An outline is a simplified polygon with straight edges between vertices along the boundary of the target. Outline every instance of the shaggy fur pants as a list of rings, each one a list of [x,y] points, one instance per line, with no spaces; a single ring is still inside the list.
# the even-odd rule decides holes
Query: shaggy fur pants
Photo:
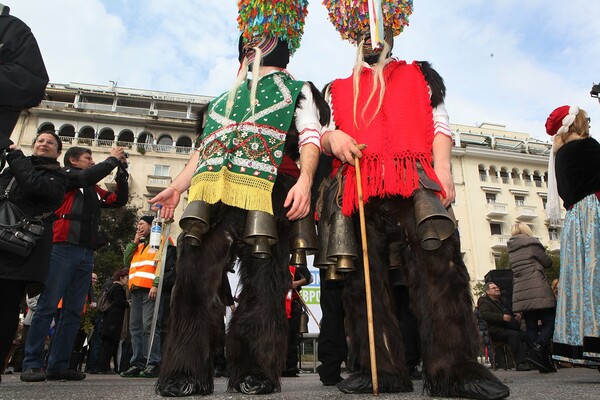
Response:
[[[273,207],[277,223],[278,243],[271,247],[272,258],[262,259],[251,256],[251,246],[242,243],[247,211],[219,203],[211,207],[211,229],[202,236],[200,246],[193,246],[188,238],[183,240],[178,258],[176,283],[172,294],[171,313],[167,339],[163,349],[163,358],[157,388],[184,379],[196,387],[199,394],[210,394],[213,390],[214,357],[217,347],[222,341],[223,305],[220,294],[223,275],[239,257],[240,291],[236,310],[232,317],[225,340],[228,364],[229,389],[235,389],[248,375],[252,378],[271,381],[277,391],[280,387],[279,377],[285,366],[288,329],[285,307],[286,294],[291,286],[288,269],[290,254],[290,222],[285,216],[286,211],[283,206],[286,195],[294,182],[290,177],[279,174],[273,192]]]
[[[460,253],[460,247],[457,233],[445,240],[439,249],[431,251],[423,249],[417,236],[413,200],[397,197],[373,198],[365,206],[366,225],[370,268],[377,364],[380,387],[387,385],[408,391],[412,389],[404,358],[403,343],[398,322],[394,312],[394,301],[389,282],[389,243],[401,238],[406,241],[407,257],[404,267],[411,301],[411,307],[418,321],[421,342],[425,388],[433,396],[457,396],[460,384],[465,381],[491,376],[489,372],[476,361],[478,338],[472,307],[468,273]],[[363,260],[360,256],[355,271],[347,275],[344,293],[344,302],[353,351],[360,356],[360,373],[371,376],[365,295]],[[354,221],[357,244],[362,249],[359,220],[356,214]]]

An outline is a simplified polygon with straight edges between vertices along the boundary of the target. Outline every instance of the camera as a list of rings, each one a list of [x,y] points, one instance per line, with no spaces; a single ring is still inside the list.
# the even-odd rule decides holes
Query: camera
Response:
[[[124,152],[124,154],[125,158],[129,158],[129,153],[128,152]]]

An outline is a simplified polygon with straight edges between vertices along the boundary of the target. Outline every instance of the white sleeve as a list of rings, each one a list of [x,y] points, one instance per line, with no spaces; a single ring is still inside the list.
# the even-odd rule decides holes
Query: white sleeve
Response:
[[[309,143],[313,144],[320,149],[320,137],[322,129],[319,119],[319,113],[310,88],[308,83],[304,83],[300,93],[305,97],[300,100],[298,106],[295,111],[295,121],[299,136],[299,147],[301,152],[302,147]]]
[[[449,117],[447,111],[443,102],[433,109],[434,134],[435,135],[440,134],[444,134],[452,139],[451,131],[449,125]]]

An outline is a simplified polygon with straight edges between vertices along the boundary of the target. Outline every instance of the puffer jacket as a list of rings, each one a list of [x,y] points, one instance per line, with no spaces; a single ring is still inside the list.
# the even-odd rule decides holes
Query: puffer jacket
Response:
[[[511,236],[507,244],[510,266],[514,274],[513,303],[513,310],[516,312],[536,310],[556,307],[556,301],[554,295],[545,275],[544,269],[552,267],[552,260],[546,253],[545,249],[537,238],[522,234]]]
[[[8,167],[0,175],[0,190],[2,194],[14,176],[15,180],[9,196],[10,201],[17,205],[25,214],[33,217],[56,210],[60,205],[64,197],[68,181],[66,174],[61,170],[58,162],[54,159],[34,156],[26,157],[21,150],[13,150],[7,154]],[[5,251],[0,251],[0,279],[19,280],[42,284],[46,280],[52,243],[52,226],[54,219],[53,214],[43,219],[44,231],[43,235],[37,242],[30,255],[24,258]],[[27,291],[32,297],[40,292],[32,291]],[[38,285],[38,289],[42,287]]]

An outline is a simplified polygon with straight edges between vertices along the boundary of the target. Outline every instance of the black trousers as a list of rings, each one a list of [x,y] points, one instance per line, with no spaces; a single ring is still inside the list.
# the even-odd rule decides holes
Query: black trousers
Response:
[[[527,353],[527,347],[525,343],[526,338],[525,333],[520,331],[507,329],[497,333],[490,334],[490,336],[494,342],[494,340],[506,342],[510,348],[513,355],[517,364],[523,363],[526,361]]]
[[[25,292],[27,281],[0,279],[0,359],[2,372],[3,372],[6,360],[11,348],[14,337],[18,327],[19,320],[20,304]]]
[[[119,341],[109,337],[103,335],[102,340],[102,346],[97,366],[97,372],[104,372],[110,370],[110,361],[116,354],[118,347]]]
[[[342,300],[343,286],[343,282],[326,280],[326,270],[321,268],[320,273],[321,290],[320,305],[322,312],[321,327],[318,339],[318,358],[321,364],[317,369],[321,381],[326,382],[335,382],[340,379],[341,367],[341,363],[346,361],[348,350],[344,325],[345,314]]]

